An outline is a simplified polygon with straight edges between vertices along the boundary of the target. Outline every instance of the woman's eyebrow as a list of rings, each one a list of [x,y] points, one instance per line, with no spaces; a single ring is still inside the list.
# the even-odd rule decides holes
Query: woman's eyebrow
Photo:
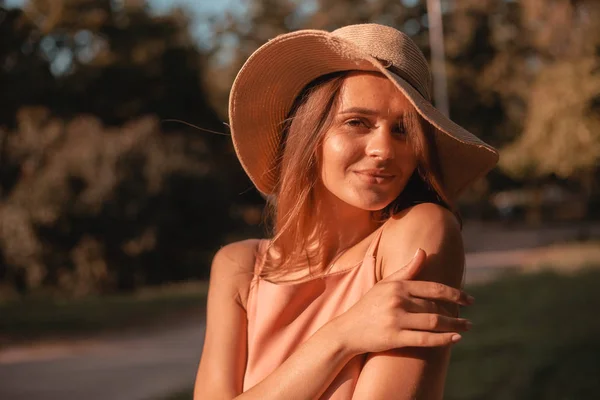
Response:
[[[351,107],[351,108],[341,111],[340,110],[340,114],[356,113],[368,115],[376,115],[379,113],[375,110],[369,109],[368,108],[356,107]]]
[[[341,111],[340,110],[339,114],[348,114],[352,113],[354,114],[375,115],[379,115],[379,111],[372,109],[361,107],[352,107]],[[413,116],[418,114],[412,110],[404,110],[397,116],[401,120],[405,120]]]

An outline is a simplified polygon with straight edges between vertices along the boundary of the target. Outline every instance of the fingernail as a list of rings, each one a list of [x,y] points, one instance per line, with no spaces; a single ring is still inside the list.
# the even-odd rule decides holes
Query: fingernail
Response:
[[[475,298],[473,296],[469,295],[467,295],[466,298],[469,304],[473,304],[475,300]]]
[[[415,253],[413,257],[413,259],[416,258],[419,253],[419,252],[421,249],[422,248],[418,248]]]
[[[466,330],[470,330],[471,329],[473,324],[472,323],[471,321],[466,321],[465,325],[466,329]]]
[[[452,342],[455,343],[461,340],[462,336],[458,334],[456,334],[452,336],[451,339]]]

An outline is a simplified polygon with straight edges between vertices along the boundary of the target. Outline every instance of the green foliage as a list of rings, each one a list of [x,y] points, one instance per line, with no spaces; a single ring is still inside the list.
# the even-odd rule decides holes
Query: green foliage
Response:
[[[206,277],[211,256],[231,228],[230,199],[242,190],[230,183],[241,174],[226,137],[191,131],[164,119],[180,119],[209,130],[222,131],[223,126],[207,103],[202,83],[203,56],[191,42],[186,16],[181,11],[165,16],[150,15],[141,2],[111,2],[107,0],[30,0],[22,10],[0,10],[0,60],[3,88],[0,92],[0,108],[0,286],[22,292],[47,287],[75,295],[133,289],[141,285]]]
[[[600,91],[600,28],[596,22],[600,17],[600,3],[593,1],[572,2],[568,1],[558,1],[544,8],[539,1],[529,0],[522,5],[522,30],[529,33],[526,43],[531,47],[522,59],[530,72],[520,74],[531,77],[530,82],[522,86],[528,90],[520,96],[528,106],[527,117],[523,124],[522,136],[503,149],[500,166],[507,172],[516,177],[532,179],[554,175],[564,178],[585,179],[596,172],[600,158],[600,109],[599,105]],[[591,182],[583,182],[589,186]]]
[[[575,61],[567,62],[556,62],[540,71],[530,92],[529,116],[522,136],[514,142],[503,149],[501,166],[508,172],[516,176],[536,177],[554,174],[564,178],[575,177],[579,172],[594,169],[600,160],[600,110],[594,110],[593,105],[600,94],[600,60],[592,56]]]
[[[149,117],[133,120],[119,128],[106,127],[95,117],[81,116],[69,121],[53,118],[46,109],[24,109],[19,112],[18,131],[9,133],[6,149],[9,156],[5,163],[20,167],[20,176],[0,204],[0,245],[7,270],[5,275],[11,284],[24,290],[50,285],[77,295],[102,291],[131,290],[138,286],[207,275],[206,267],[227,226],[228,205],[226,188],[208,147],[201,137],[172,133],[167,136],[161,134],[157,119]]]
[[[204,90],[200,83],[204,58],[192,42],[187,17],[182,11],[163,16],[153,16],[146,11],[142,1],[114,2],[105,0],[28,0],[24,9],[6,12],[5,20],[1,25],[6,35],[6,53],[1,54],[7,85],[0,95],[0,101],[12,107],[3,114],[0,125],[13,126],[16,111],[23,105],[45,105],[55,114],[67,117],[89,112],[110,124],[120,124],[131,118],[153,113],[161,118],[178,118],[205,128],[221,130],[221,126],[206,103]]]
[[[600,299],[596,286],[600,276],[600,271],[596,268],[570,276],[547,272],[543,273],[510,276],[492,283],[467,289],[476,299],[476,305],[465,309],[461,315],[473,321],[473,331],[454,349],[447,379],[446,399],[507,399],[540,400],[592,398],[600,389],[597,377],[600,372],[600,321],[593,317],[600,306]]]

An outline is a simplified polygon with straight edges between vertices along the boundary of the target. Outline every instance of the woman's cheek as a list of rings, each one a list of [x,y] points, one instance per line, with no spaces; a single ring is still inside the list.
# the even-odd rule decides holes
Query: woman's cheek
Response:
[[[353,156],[356,152],[356,144],[349,140],[342,134],[334,134],[325,141],[323,148],[323,173],[333,172],[338,178],[343,177],[347,171],[348,167],[352,164],[352,160]],[[339,173],[343,176],[337,176]]]

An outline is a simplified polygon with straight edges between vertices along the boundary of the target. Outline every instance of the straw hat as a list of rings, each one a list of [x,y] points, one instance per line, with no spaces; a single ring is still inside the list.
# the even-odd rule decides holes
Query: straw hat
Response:
[[[498,153],[495,149],[453,122],[431,105],[431,74],[425,57],[413,41],[405,34],[393,28],[376,24],[360,24],[347,26],[331,32],[316,30],[302,30],[278,36],[264,44],[250,56],[237,75],[231,90],[229,102],[229,111],[231,134],[235,150],[244,169],[259,191],[267,195],[273,193],[277,180],[275,164],[278,155],[282,124],[294,102],[305,86],[318,77],[332,72],[355,70],[379,72],[388,77],[407,98],[421,115],[435,127],[435,138],[444,185],[450,197],[454,199],[473,181],[489,172],[498,161]]]

